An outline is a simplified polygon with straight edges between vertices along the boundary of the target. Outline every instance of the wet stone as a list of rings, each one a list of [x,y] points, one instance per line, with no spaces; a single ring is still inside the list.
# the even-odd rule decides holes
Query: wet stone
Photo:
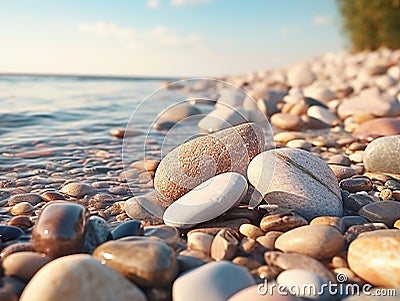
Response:
[[[7,246],[1,250],[0,257],[1,260],[3,260],[8,256],[11,254],[19,252],[30,251],[34,252],[35,251],[32,244],[29,242],[16,242],[12,244]]]
[[[358,214],[366,218],[372,222],[380,222],[385,223],[388,227],[392,227],[395,221],[400,218],[400,202],[396,201],[391,201],[387,200],[387,201],[378,202],[366,205],[359,210]]]
[[[58,200],[65,200],[65,196],[60,193],[59,193],[55,191],[47,191],[41,194],[42,201],[48,202]]]
[[[166,243],[171,246],[175,246],[179,241],[180,237],[180,234],[177,228],[165,225],[157,225],[153,226],[148,226],[144,227],[144,236],[149,237],[154,237],[158,238],[162,240]]]
[[[102,244],[94,251],[93,256],[101,262],[111,268],[117,271],[138,285],[145,287],[164,287],[170,285],[177,275],[178,269],[174,250],[162,241],[150,239],[139,239],[135,240],[126,240],[110,241]]]
[[[136,220],[129,220],[131,221],[127,221],[123,222],[113,229],[111,232],[112,237],[116,240],[117,239],[128,236],[142,236],[143,234],[143,227],[140,221]]]
[[[0,238],[2,242],[10,241],[18,238],[23,235],[24,235],[24,231],[21,228],[13,226],[0,225]]]
[[[34,207],[28,202],[22,202],[15,204],[11,209],[10,213],[16,216],[19,215],[28,215],[33,211]]]
[[[91,216],[87,221],[87,222],[83,239],[83,251],[88,253],[92,253],[96,247],[108,240],[112,238],[110,226],[108,224],[103,218],[96,216]]]
[[[26,230],[33,226],[34,224],[30,217],[31,216],[24,215],[20,215],[12,218],[7,224],[11,226],[15,226],[21,228],[22,230]]]
[[[77,253],[82,251],[84,234],[86,223],[87,223],[88,213],[84,207],[79,204],[61,201],[54,201],[47,204],[43,209],[32,231],[32,242],[36,250],[54,258],[70,254]]]
[[[0,300],[5,301],[18,301],[21,294],[25,286],[25,283],[18,279],[14,277],[0,277]]]
[[[14,206],[19,203],[23,202],[27,202],[34,206],[34,205],[38,204],[42,200],[40,196],[36,194],[30,193],[26,193],[28,194],[18,194],[11,196],[11,197],[8,202],[8,206]]]
[[[354,193],[348,195],[344,197],[343,198],[344,207],[348,210],[353,212],[357,212],[364,206],[369,204],[374,203],[374,201],[368,194],[360,193]]]
[[[81,198],[86,195],[95,193],[95,189],[93,186],[85,184],[79,183],[70,183],[62,187],[61,192],[69,196],[77,198]]]
[[[77,300],[98,301],[120,300],[121,301],[146,301],[147,299],[143,292],[133,283],[128,280],[120,274],[107,267],[88,255],[80,254],[76,254],[59,258],[47,264],[37,272],[24,290],[19,301],[50,301],[54,300],[63,301]]]
[[[46,264],[51,261],[51,258],[41,254],[34,252],[18,252],[10,255],[5,258],[2,262],[3,271],[5,276],[15,277],[27,283],[34,275],[38,270]]]
[[[349,243],[356,239],[360,234],[367,232],[379,230],[383,229],[387,229],[386,225],[382,223],[364,223],[366,224],[358,225],[354,225],[348,228],[346,232],[345,233],[345,238],[347,243]]]
[[[365,177],[355,177],[353,178],[345,179],[340,182],[339,184],[340,188],[348,191],[352,193],[358,192],[361,191],[370,191],[373,189],[373,185],[371,180],[369,178]]]

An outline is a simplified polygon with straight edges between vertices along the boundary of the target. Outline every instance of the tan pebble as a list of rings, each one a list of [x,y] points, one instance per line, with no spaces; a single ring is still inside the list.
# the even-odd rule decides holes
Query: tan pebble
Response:
[[[34,208],[29,202],[22,202],[13,206],[11,210],[11,214],[16,215],[26,215],[31,213]]]
[[[395,220],[394,227],[395,228],[400,229],[400,219],[396,221]]]
[[[8,222],[8,225],[15,226],[25,230],[33,226],[34,223],[33,222],[30,217],[31,216],[23,215],[19,215],[14,217]]]
[[[296,131],[301,129],[303,125],[300,117],[298,116],[285,113],[277,113],[273,115],[272,115],[270,120],[272,125],[284,130],[294,130]]]
[[[306,133],[300,132],[283,132],[276,134],[274,137],[274,141],[277,142],[287,143],[292,140],[297,139],[304,139],[307,135]]]
[[[30,280],[38,270],[46,264],[51,261],[51,258],[42,254],[34,252],[29,252],[25,251],[11,254],[5,258],[2,263],[4,274],[8,276],[16,277],[26,282]]]
[[[232,263],[242,266],[243,266],[250,270],[255,269],[261,266],[261,263],[253,259],[247,257],[239,256],[237,257],[235,257],[232,261]]]
[[[386,188],[386,189],[381,190],[379,194],[379,197],[384,200],[389,200],[393,198],[393,194],[392,190]]]
[[[338,181],[340,181],[344,179],[349,178],[357,174],[357,172],[354,168],[340,165],[336,165],[331,164],[327,165],[329,166],[335,175]]]
[[[215,260],[229,260],[234,257],[239,244],[239,242],[230,229],[224,229],[220,231],[215,236],[211,245],[211,257]]]
[[[324,281],[326,283],[329,281],[336,282],[336,278],[334,276],[323,263],[318,260],[308,256],[300,254],[292,253],[284,253],[276,251],[269,251],[264,253],[264,258],[267,264],[267,265],[279,268],[283,270],[294,269],[304,269],[315,273],[319,275]]]
[[[292,212],[279,212],[281,213],[276,213],[264,216],[260,223],[260,227],[263,231],[267,232],[272,231],[279,231],[284,232],[294,228],[308,224],[307,220],[300,216]]]
[[[335,228],[331,226],[321,225],[308,225],[293,229],[285,233],[278,237],[275,243],[275,248],[283,251],[289,253],[293,252],[309,256],[317,259],[330,258],[337,254],[342,250],[345,241],[343,235]]]
[[[55,191],[47,191],[41,194],[42,201],[48,202],[58,200],[65,200],[65,198],[62,194]]]
[[[179,256],[184,256],[193,257],[199,259],[200,259],[205,262],[211,261],[211,258],[207,256],[204,252],[198,250],[186,249],[179,252]]]
[[[341,218],[332,216],[319,216],[321,217],[317,217],[312,220],[311,219],[310,225],[326,225],[335,227],[335,228],[341,232],[345,231],[344,230],[344,226],[342,221]]]
[[[344,166],[350,166],[351,162],[349,158],[346,156],[342,154],[336,154],[338,155],[333,155],[328,158],[327,163],[330,164]]]
[[[284,232],[276,231],[271,231],[262,236],[258,237],[256,240],[258,243],[266,249],[269,250],[274,250],[275,248],[275,243],[276,239]]]
[[[141,170],[151,171],[155,171],[156,170],[158,166],[160,161],[158,160],[149,159],[145,159],[145,160],[133,162],[130,166],[131,168],[135,168]]]
[[[292,148],[297,148],[306,150],[310,151],[312,146],[309,142],[303,139],[294,139],[290,141],[286,144],[287,147]]]
[[[353,119],[357,124],[361,124],[367,121],[374,119],[376,117],[372,114],[367,113],[365,114],[357,114],[353,115]]]
[[[337,268],[333,270],[333,272],[339,280],[342,279],[346,279],[345,283],[355,283],[361,285],[365,284],[365,281],[355,275],[353,271],[346,267],[341,267],[343,268]],[[341,281],[342,283],[345,281]]]
[[[346,259],[344,257],[337,255],[332,257],[330,265],[334,268],[348,268],[348,265]]]
[[[366,148],[367,144],[365,143],[358,142],[354,142],[350,144],[348,148],[350,151],[354,151],[363,150]]]
[[[283,103],[282,107],[281,108],[281,113],[288,114],[289,114],[290,111],[294,105],[294,103]]]
[[[309,107],[309,106],[304,100],[300,100],[300,101],[294,104],[293,105],[289,110],[288,113],[291,114],[299,116],[306,113]]]
[[[250,238],[255,239],[260,236],[263,236],[265,233],[258,227],[251,224],[244,224],[240,226],[239,231],[241,234],[245,236]]]
[[[357,163],[362,163],[363,161],[363,152],[356,152],[354,153],[350,155],[349,154],[349,158],[352,162]]]
[[[375,286],[381,286],[396,287],[400,286],[400,255],[399,251],[400,247],[400,232],[396,229],[389,230],[378,230],[366,233],[356,239],[349,245],[348,252],[348,262],[351,270],[361,278]]]
[[[187,240],[187,247],[193,250],[197,250],[205,253],[208,258],[210,256],[211,246],[212,242],[214,238],[213,236],[205,233],[197,232],[195,232],[188,235]]]

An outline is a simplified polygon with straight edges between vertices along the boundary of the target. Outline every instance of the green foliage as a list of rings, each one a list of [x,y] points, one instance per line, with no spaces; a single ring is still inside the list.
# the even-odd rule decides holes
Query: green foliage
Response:
[[[376,49],[380,47],[385,47],[395,49],[400,48],[400,0],[337,0],[338,6],[343,18],[343,28],[345,33],[351,41],[351,46],[353,51],[372,50]]]

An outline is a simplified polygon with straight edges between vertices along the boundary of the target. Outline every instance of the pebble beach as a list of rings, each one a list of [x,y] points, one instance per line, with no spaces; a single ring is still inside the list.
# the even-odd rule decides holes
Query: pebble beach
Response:
[[[172,301],[323,300],[400,300],[400,50],[383,49],[372,52],[350,53],[329,53],[285,68],[213,79],[182,80],[139,79],[0,77],[0,99],[4,101],[0,124],[0,301],[103,300]]]

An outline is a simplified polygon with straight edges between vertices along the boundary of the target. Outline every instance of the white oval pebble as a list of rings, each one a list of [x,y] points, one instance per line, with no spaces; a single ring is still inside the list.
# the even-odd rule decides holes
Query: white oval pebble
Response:
[[[232,207],[239,203],[246,193],[248,187],[246,178],[239,174],[234,172],[226,172],[209,179],[178,199],[168,207],[164,213],[163,220],[166,225],[174,226],[180,228],[188,228],[192,226],[212,219],[217,217]]]

